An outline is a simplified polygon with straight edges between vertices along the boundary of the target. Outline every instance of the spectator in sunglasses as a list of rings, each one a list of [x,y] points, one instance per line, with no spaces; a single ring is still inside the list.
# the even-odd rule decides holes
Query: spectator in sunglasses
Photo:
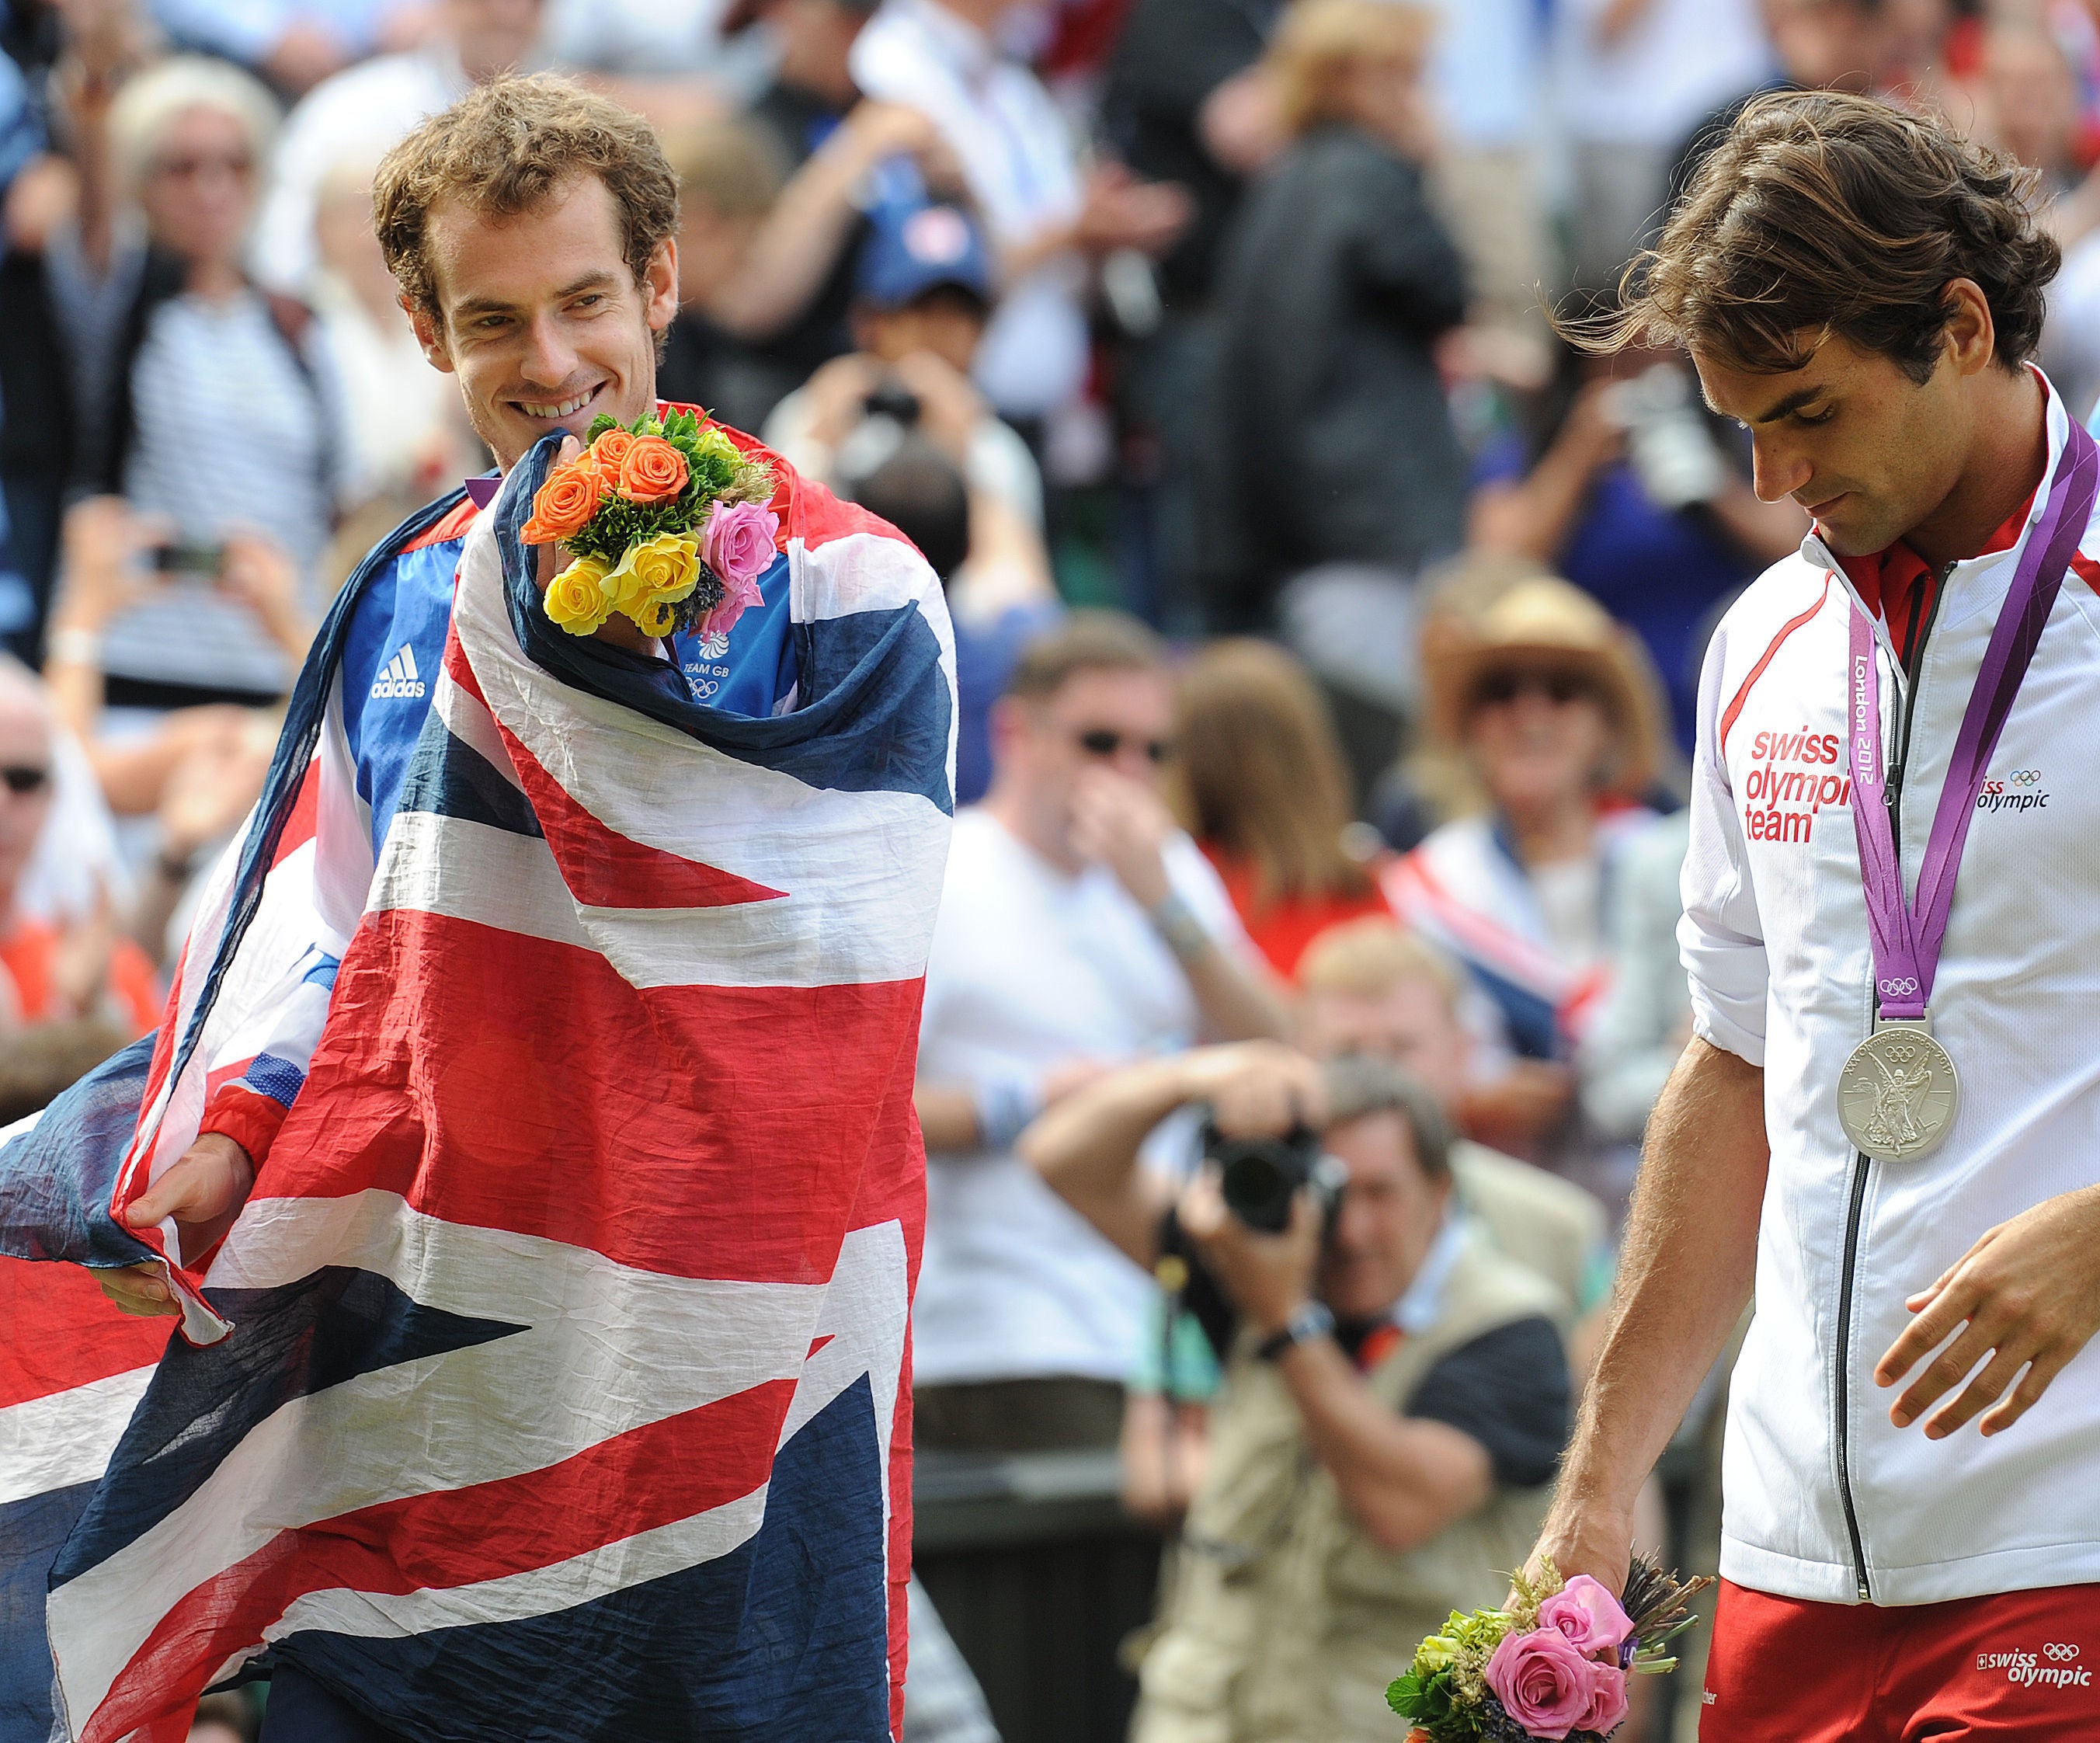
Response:
[[[1656,780],[1661,740],[1658,685],[1638,642],[1586,594],[1555,576],[1518,580],[1470,620],[1446,615],[1425,640],[1426,731],[1471,784],[1474,804],[1388,868],[1381,881],[1401,917],[1461,961],[1493,1005],[1510,1059],[1499,1092],[1481,1098],[1481,1118],[1496,1128],[1476,1134],[1532,1159],[1557,1158],[1611,1202],[1626,1183],[1588,1177],[1590,1166],[1617,1170],[1575,1127],[1573,1053],[1608,987],[1611,970],[1604,918],[1610,862],[1654,816],[1642,801]]]
[[[25,901],[30,874],[57,810],[59,770],[56,730],[44,688],[31,673],[10,658],[0,655],[0,1033],[47,1022],[97,1017],[114,1020],[128,1036],[143,1033],[157,1022],[160,1001],[151,964],[135,944],[119,936],[106,885],[100,889],[90,910],[67,922],[44,916]]]
[[[75,483],[92,493],[120,496],[161,526],[142,571],[159,583],[95,634],[66,636],[55,651],[108,675],[112,705],[161,708],[218,701],[268,703],[288,691],[306,642],[256,611],[229,573],[232,543],[258,534],[288,554],[297,580],[296,619],[303,626],[320,613],[312,571],[332,529],[349,457],[338,377],[320,326],[305,304],[265,293],[248,277],[245,251],[279,118],[276,100],[256,78],[221,60],[177,55],[128,77],[83,39],[60,79],[82,170],[78,222],[55,230],[43,254],[46,284],[73,392]]]
[[[1171,757],[1175,695],[1158,638],[1120,613],[1079,611],[1026,648],[992,717],[993,779],[984,803],[959,811],[929,964],[915,1097],[929,1154],[929,1225],[915,1315],[915,1441],[920,1447],[1015,1450],[1117,1444],[1123,1379],[1135,1360],[1153,1285],[1141,1269],[1062,1202],[1015,1154],[1015,1138],[1044,1106],[1114,1065],[1183,1050],[1197,1041],[1281,1035],[1285,1013],[1215,873],[1174,823],[1158,792],[1162,767]]]

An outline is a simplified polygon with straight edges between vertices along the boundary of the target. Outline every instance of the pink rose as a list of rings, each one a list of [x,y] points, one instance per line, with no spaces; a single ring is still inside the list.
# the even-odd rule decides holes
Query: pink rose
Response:
[[[779,518],[771,510],[755,504],[717,502],[712,507],[703,536],[702,555],[708,564],[725,583],[733,588],[743,582],[755,583],[774,560]]]
[[[1579,1574],[1569,1578],[1562,1591],[1542,1603],[1538,1613],[1539,1627],[1556,1629],[1584,1654],[1609,1653],[1615,1663],[1619,1647],[1635,1630],[1632,1624],[1609,1590],[1590,1576]]]
[[[1608,1736],[1626,1720],[1629,1705],[1627,1673],[1617,1666],[1591,1662],[1594,1678],[1592,1701],[1589,1710],[1577,1720],[1574,1728]]]
[[[1530,1736],[1558,1743],[1584,1721],[1597,1702],[1599,1675],[1606,1669],[1590,1661],[1558,1629],[1542,1627],[1526,1633],[1507,1635],[1497,1647],[1485,1670],[1485,1679],[1511,1719]]]
[[[779,518],[772,510],[754,504],[716,502],[703,533],[702,554],[708,567],[724,584],[725,598],[702,616],[697,627],[702,634],[727,633],[748,607],[762,602],[758,581],[774,561]]]

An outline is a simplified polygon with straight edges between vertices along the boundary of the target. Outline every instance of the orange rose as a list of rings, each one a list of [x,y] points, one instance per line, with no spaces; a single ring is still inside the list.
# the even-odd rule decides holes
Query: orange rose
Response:
[[[592,443],[583,457],[610,486],[616,486],[624,460],[638,438],[631,432],[617,427],[605,431]]]
[[[660,437],[645,435],[634,439],[621,462],[618,485],[619,492],[638,504],[652,505],[672,501],[686,489],[690,472],[684,456],[671,443]]]
[[[603,487],[594,470],[573,462],[554,468],[534,497],[533,513],[519,533],[523,542],[534,545],[554,543],[573,536],[589,523],[600,504]]]

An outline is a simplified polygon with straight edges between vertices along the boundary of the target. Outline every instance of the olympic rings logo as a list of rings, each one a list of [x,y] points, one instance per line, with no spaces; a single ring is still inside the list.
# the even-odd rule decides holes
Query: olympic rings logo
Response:
[[[2041,1650],[2044,1657],[2057,1662],[2070,1662],[2076,1660],[2080,1655],[2080,1647],[2076,1644],[2062,1643],[2050,1643],[2044,1645]]]
[[[2038,784],[2042,778],[2042,772],[2038,770],[2017,770],[2009,777],[2010,783],[2017,788],[2032,788]]]
[[[1900,979],[1888,979],[1877,982],[1877,991],[1885,996],[1908,996],[1916,994],[1919,990],[1919,982],[1916,977],[1905,977]]]

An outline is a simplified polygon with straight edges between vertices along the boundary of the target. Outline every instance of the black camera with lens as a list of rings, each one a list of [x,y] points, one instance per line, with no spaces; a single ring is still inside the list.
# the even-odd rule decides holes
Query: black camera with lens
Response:
[[[1202,1131],[1202,1154],[1220,1168],[1220,1192],[1229,1209],[1247,1227],[1266,1233],[1280,1233],[1288,1228],[1294,1196],[1302,1187],[1312,1186],[1320,1202],[1325,1221],[1331,1225],[1347,1177],[1344,1167],[1326,1152],[1318,1133],[1301,1124],[1282,1136],[1228,1137],[1207,1119]]]
[[[1348,1174],[1345,1166],[1326,1151],[1317,1132],[1301,1125],[1286,1135],[1245,1138],[1225,1136],[1207,1117],[1201,1130],[1202,1154],[1221,1170],[1221,1194],[1231,1213],[1248,1228],[1273,1234],[1287,1230],[1294,1196],[1301,1187],[1312,1187],[1322,1207],[1322,1240],[1331,1234]],[[1168,1211],[1161,1229],[1161,1261],[1158,1273],[1171,1300],[1172,1309],[1162,1322],[1162,1337],[1171,1339],[1175,1316],[1184,1312],[1196,1321],[1220,1362],[1228,1357],[1238,1322],[1238,1313],[1180,1222],[1177,1211]],[[1167,1373],[1175,1371],[1171,1359],[1162,1357]]]
[[[893,379],[885,379],[864,396],[862,405],[865,417],[887,417],[904,429],[915,428],[920,421],[923,408],[918,396],[902,383]]]

